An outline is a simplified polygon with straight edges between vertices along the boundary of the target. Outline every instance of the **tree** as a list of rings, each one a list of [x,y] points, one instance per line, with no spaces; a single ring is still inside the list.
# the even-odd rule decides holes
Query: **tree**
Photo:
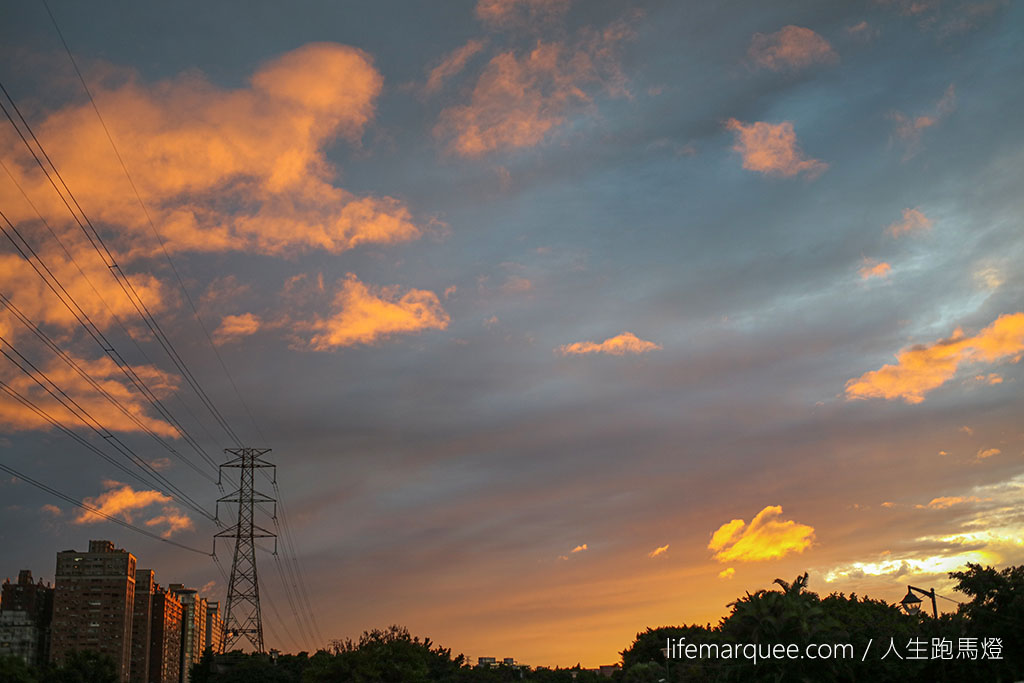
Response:
[[[7,683],[37,683],[38,679],[35,672],[27,665],[21,657],[13,656],[2,656],[0,659],[0,681]]]
[[[1002,660],[989,659],[984,663],[990,671],[991,680],[1013,680],[1024,677],[1024,565],[1007,567],[1000,571],[988,566],[968,562],[966,571],[949,573],[950,578],[957,580],[955,590],[971,597],[970,601],[959,606],[958,613],[967,619],[968,627],[971,637],[979,638],[979,644],[988,639],[999,638]]]
[[[88,650],[69,652],[61,665],[47,672],[45,679],[48,683],[116,683],[120,680],[114,660],[108,655]]]
[[[384,630],[377,629],[364,632],[357,643],[350,640],[336,643],[333,657],[327,653],[319,654],[310,659],[310,666],[305,675],[309,683],[327,683],[335,681],[350,681],[354,683],[426,683],[455,681],[464,662],[464,655],[452,657],[450,648],[433,647],[429,638],[422,640],[413,636],[403,627],[394,625]]]

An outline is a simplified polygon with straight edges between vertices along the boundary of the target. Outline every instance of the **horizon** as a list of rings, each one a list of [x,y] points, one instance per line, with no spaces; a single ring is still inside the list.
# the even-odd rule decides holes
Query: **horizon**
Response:
[[[824,7],[810,0],[725,6],[652,0],[467,0],[436,5],[398,2],[222,5],[96,6],[51,0],[9,8],[0,31],[0,82],[9,94],[3,126],[0,183],[5,238],[0,241],[1,346],[0,463],[111,516],[193,550],[212,547],[218,471],[226,446],[267,447],[280,484],[282,565],[258,552],[267,648],[296,653],[394,624],[469,656],[512,657],[531,666],[609,665],[648,626],[717,623],[737,596],[810,572],[809,591],[865,595],[894,604],[913,583],[953,597],[949,574],[972,562],[1001,567],[1024,564],[1024,430],[1024,369],[1024,201],[1017,186],[1024,163],[1023,7],[1020,3],[875,0]],[[143,538],[7,474],[0,479],[0,541],[7,549],[0,575],[52,576],[56,550],[110,537],[158,573],[224,601],[227,587],[215,563],[153,538]],[[18,136],[30,127],[91,224],[80,226]],[[38,274],[43,261],[101,334],[85,330]],[[93,430],[34,382],[44,374],[95,418]],[[49,350],[32,328],[36,324],[93,382]],[[114,359],[118,354],[158,400],[147,400]],[[11,392],[45,408],[77,437],[59,430]],[[143,472],[117,452],[119,442],[146,461]],[[153,319],[141,317],[123,284],[128,281]],[[316,623],[301,617],[304,590]]]

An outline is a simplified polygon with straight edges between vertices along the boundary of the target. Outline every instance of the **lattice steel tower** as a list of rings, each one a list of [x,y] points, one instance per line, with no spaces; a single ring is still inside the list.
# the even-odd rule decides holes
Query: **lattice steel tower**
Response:
[[[230,575],[224,624],[223,652],[229,652],[243,639],[248,640],[256,652],[264,653],[264,644],[257,571],[255,538],[275,538],[275,551],[277,535],[255,524],[255,508],[258,503],[269,503],[275,505],[272,517],[276,517],[276,499],[255,490],[255,474],[258,468],[272,468],[273,474],[270,480],[276,484],[276,466],[261,459],[272,449],[237,448],[225,449],[225,453],[236,456],[220,466],[222,474],[224,468],[236,468],[240,470],[239,489],[219,499],[217,509],[219,517],[219,503],[238,503],[237,523],[215,535],[214,548],[216,552],[216,538],[235,538],[234,554]]]

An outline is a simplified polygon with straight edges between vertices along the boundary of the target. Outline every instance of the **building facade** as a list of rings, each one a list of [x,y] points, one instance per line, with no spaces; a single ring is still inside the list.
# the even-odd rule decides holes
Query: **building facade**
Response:
[[[169,588],[182,604],[182,636],[181,683],[190,683],[190,670],[193,664],[199,664],[206,646],[207,601],[199,595],[197,590],[186,588],[181,584],[170,584]]]
[[[181,675],[182,641],[182,605],[175,595],[155,584],[152,599],[150,636],[149,671],[148,683],[179,683]]]
[[[53,599],[53,588],[40,582],[34,584],[31,570],[21,570],[16,584],[6,579],[0,591],[0,656],[17,656],[32,666],[41,666],[47,661],[49,650],[50,627]]]
[[[131,683],[148,683],[153,592],[155,587],[154,574],[153,570],[145,569],[137,569],[135,573],[135,592],[133,610],[131,649],[131,663],[129,679]]]
[[[224,631],[223,630],[223,621],[219,607],[219,601],[209,601],[207,608],[206,635],[206,641],[205,646],[210,649],[215,653],[221,653],[223,646]]]
[[[114,661],[119,680],[128,683],[130,674],[135,591],[136,557],[127,551],[115,548],[113,542],[102,540],[90,540],[88,553],[71,550],[57,552],[50,660],[58,664],[62,663],[69,652],[76,650],[90,650],[109,655]]]

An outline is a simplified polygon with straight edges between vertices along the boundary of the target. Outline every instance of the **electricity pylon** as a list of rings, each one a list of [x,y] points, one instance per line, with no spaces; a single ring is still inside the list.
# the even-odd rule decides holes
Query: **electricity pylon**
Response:
[[[261,459],[270,449],[239,448],[224,450],[235,457],[219,467],[240,469],[239,489],[217,500],[218,517],[220,503],[238,503],[237,523],[215,535],[214,548],[216,553],[216,538],[235,538],[235,545],[228,590],[226,612],[223,624],[222,652],[229,652],[243,639],[248,640],[256,652],[264,653],[264,643],[257,571],[255,538],[275,538],[275,552],[277,535],[255,524],[255,504],[260,503],[273,503],[276,518],[276,499],[255,490],[255,471],[261,468],[272,468],[274,473],[271,479],[276,484],[276,466]]]

